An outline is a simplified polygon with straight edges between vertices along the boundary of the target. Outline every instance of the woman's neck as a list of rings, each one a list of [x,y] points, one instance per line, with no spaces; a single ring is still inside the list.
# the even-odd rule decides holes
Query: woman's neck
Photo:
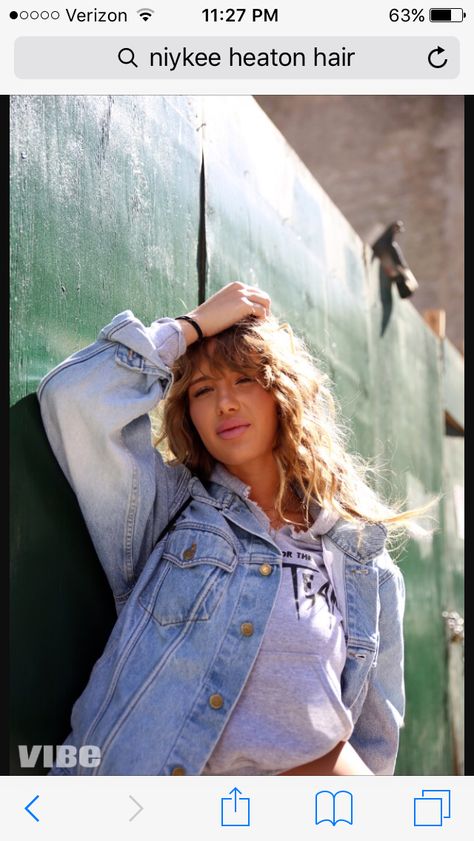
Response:
[[[268,518],[273,528],[278,528],[286,522],[277,512],[275,507],[279,486],[279,478],[278,467],[272,455],[271,458],[259,459],[254,462],[243,465],[225,465],[228,472],[235,476],[246,485],[250,487],[249,498],[258,505]],[[282,509],[284,516],[293,523],[302,526],[308,526],[307,516],[303,509],[301,501],[292,490],[288,489],[283,500]]]
[[[235,476],[246,485],[250,487],[249,498],[260,506],[264,511],[273,509],[275,504],[279,486],[279,477],[278,468],[274,458],[272,456],[258,459],[243,465],[225,465],[228,472]]]

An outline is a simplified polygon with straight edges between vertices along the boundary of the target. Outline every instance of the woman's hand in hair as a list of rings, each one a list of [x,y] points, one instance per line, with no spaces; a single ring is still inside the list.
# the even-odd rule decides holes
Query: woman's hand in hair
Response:
[[[213,336],[248,316],[253,314],[256,318],[265,319],[270,313],[271,301],[269,295],[259,288],[238,282],[234,282],[225,286],[199,306],[187,314],[192,318],[197,321],[202,330],[205,337]],[[189,332],[191,341],[195,339],[196,335],[195,331],[190,324]],[[181,322],[182,326],[186,325],[186,322]]]

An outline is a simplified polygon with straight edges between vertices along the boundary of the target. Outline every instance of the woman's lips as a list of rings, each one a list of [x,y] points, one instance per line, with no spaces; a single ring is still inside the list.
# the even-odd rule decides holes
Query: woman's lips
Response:
[[[217,434],[224,439],[228,439],[235,438],[240,436],[249,428],[250,424],[242,424],[223,431]]]

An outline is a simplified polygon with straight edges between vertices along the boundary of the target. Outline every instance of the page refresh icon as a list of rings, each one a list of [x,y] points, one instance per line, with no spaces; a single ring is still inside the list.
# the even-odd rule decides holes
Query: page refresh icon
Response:
[[[345,822],[353,826],[353,797],[352,793],[346,790],[340,790],[334,793],[327,790],[320,790],[315,797],[315,825],[327,822],[334,826],[340,822]]]

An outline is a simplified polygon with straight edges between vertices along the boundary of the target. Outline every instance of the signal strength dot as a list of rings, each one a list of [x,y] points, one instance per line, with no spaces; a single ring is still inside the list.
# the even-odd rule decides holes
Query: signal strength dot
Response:
[[[144,22],[148,21],[150,17],[154,14],[154,10],[149,8],[144,8],[137,10],[137,14],[141,17]]]

